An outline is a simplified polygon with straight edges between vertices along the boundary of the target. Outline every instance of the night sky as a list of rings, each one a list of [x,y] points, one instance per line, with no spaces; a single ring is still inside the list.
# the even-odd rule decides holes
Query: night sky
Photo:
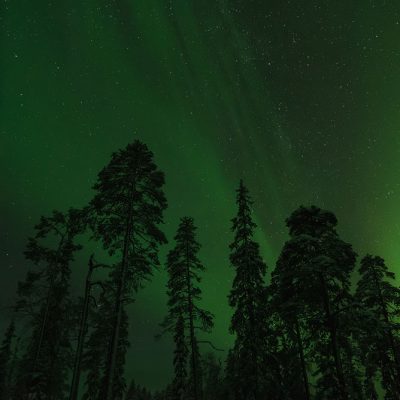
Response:
[[[270,272],[287,235],[284,220],[297,206],[313,204],[333,211],[339,219],[339,234],[361,255],[370,252],[383,256],[394,271],[400,274],[399,254],[400,154],[400,2],[388,0],[235,0],[109,0],[62,1],[2,0],[0,7],[0,281],[1,333],[10,314],[5,308],[13,304],[17,281],[23,278],[29,266],[21,254],[38,218],[56,209],[84,206],[91,198],[96,174],[109,160],[112,152],[139,138],[154,151],[156,164],[165,172],[169,207],[165,217],[165,231],[171,240],[181,216],[193,216],[199,228],[199,240],[203,245],[200,256],[207,269],[203,279],[204,306],[216,315],[216,325],[211,338],[216,346],[228,349],[234,339],[228,333],[230,311],[226,300],[233,276],[228,261],[228,245],[231,240],[230,221],[235,212],[234,196],[239,179],[243,177],[254,199],[254,215],[259,226],[258,237]],[[131,320],[127,375],[154,389],[163,387],[172,375],[172,339],[153,340],[166,311],[165,274],[162,266],[129,309]],[[81,295],[88,254],[94,251],[101,257],[97,244],[88,243],[73,265],[72,294]],[[161,253],[162,262],[171,243]]]

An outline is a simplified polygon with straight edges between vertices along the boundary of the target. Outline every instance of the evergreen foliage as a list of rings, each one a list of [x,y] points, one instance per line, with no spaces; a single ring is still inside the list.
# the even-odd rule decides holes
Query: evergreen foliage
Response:
[[[400,326],[398,320],[400,313],[400,289],[394,285],[395,274],[389,270],[382,258],[378,256],[367,255],[363,258],[359,269],[360,277],[357,286],[356,297],[364,312],[362,320],[363,325],[359,332],[359,343],[365,365],[367,377],[365,381],[366,389],[371,397],[375,396],[376,390],[373,382],[379,375],[382,387],[386,390],[387,398],[400,399]]]
[[[255,237],[256,227],[252,213],[253,202],[242,180],[236,193],[237,214],[232,220],[233,237],[229,257],[234,276],[228,299],[232,312],[230,331],[234,336],[233,346],[218,359],[215,353],[200,354],[200,345],[213,343],[198,336],[210,332],[214,324],[214,315],[202,307],[201,276],[206,270],[199,258],[200,245],[197,240],[197,230],[192,217],[181,218],[166,264],[168,311],[161,325],[164,333],[171,334],[173,341],[173,377],[165,389],[153,394],[134,380],[127,386],[125,364],[128,346],[129,324],[127,305],[135,301],[137,290],[145,284],[158,264],[159,247],[167,241],[160,228],[167,205],[163,190],[164,176],[153,161],[153,155],[144,143],[136,141],[112,155],[110,162],[99,172],[93,200],[84,210],[71,209],[64,213],[55,210],[49,217],[42,217],[27,245],[25,256],[33,265],[18,286],[15,312],[0,346],[0,400],[66,400],[68,394],[76,400],[79,378],[70,382],[73,371],[83,372],[83,400],[400,400],[400,289],[395,283],[395,275],[380,256],[367,255],[361,261],[357,276],[355,272],[356,255],[350,244],[342,240],[336,230],[337,220],[333,213],[314,206],[297,208],[286,221],[290,236],[281,250],[270,280]],[[85,291],[84,301],[78,301],[70,296],[71,265],[80,246],[77,237],[86,231],[87,225],[112,259],[111,272],[97,282],[91,282],[91,273],[87,274],[86,289],[97,284],[100,291]],[[76,331],[81,332],[78,350],[73,350]],[[82,355],[75,364],[73,369],[74,354]]]
[[[251,214],[251,207],[252,203],[247,189],[241,180],[237,195],[237,200],[238,211],[236,216],[232,221],[232,230],[234,234],[234,240],[230,246],[230,262],[235,271],[235,276],[229,298],[229,304],[234,309],[230,329],[236,336],[233,350],[236,356],[229,359],[237,365],[228,367],[235,372],[235,383],[233,398],[243,400],[256,400],[261,398],[263,381],[265,367],[263,357],[265,349],[265,313],[266,309],[264,277],[266,270],[266,266],[261,257],[258,244],[254,240],[254,231],[256,227]]]
[[[175,345],[174,362],[175,373],[174,382],[171,389],[173,398],[179,400],[184,399],[186,395],[191,399],[197,400],[201,398],[202,394],[201,364],[196,330],[209,332],[213,325],[213,315],[199,306],[202,292],[198,285],[201,280],[200,273],[204,271],[204,267],[198,258],[198,253],[200,246],[195,237],[196,228],[192,218],[186,217],[181,219],[175,238],[175,247],[168,253],[167,262],[167,269],[169,277],[167,286],[168,300],[168,314],[162,324],[164,331],[173,333]],[[187,388],[185,393],[185,383]]]
[[[300,332],[297,342],[300,361],[304,348],[301,341],[301,327],[305,329],[310,341],[310,361],[316,364],[315,378],[316,382],[316,399],[349,399],[349,394],[354,389],[346,379],[347,374],[353,372],[347,370],[343,360],[345,347],[352,345],[347,331],[339,328],[346,317],[344,311],[350,298],[350,280],[355,264],[356,256],[351,246],[340,239],[335,229],[337,221],[333,213],[314,207],[301,207],[293,213],[287,221],[291,238],[285,245],[280,256],[274,274],[283,304],[284,314]],[[302,367],[306,399],[311,396],[307,392],[307,365],[302,360]],[[304,322],[299,324],[299,318]]]
[[[76,241],[77,235],[83,232],[85,225],[84,212],[71,208],[66,214],[56,211],[49,217],[42,217],[39,223],[35,227],[36,235],[29,239],[25,254],[26,258],[34,263],[35,269],[28,272],[26,280],[18,285],[18,298],[16,309],[21,316],[26,316],[30,327],[30,335],[25,344],[25,349],[18,368],[16,389],[14,396],[16,400],[30,398],[63,399],[68,389],[67,378],[69,369],[71,365],[71,354],[70,335],[72,327],[71,302],[69,295],[70,265],[74,258],[74,253],[82,248]]]
[[[159,264],[158,257],[158,246],[166,242],[165,236],[158,227],[163,221],[163,212],[166,207],[166,201],[162,188],[164,184],[164,175],[153,162],[153,155],[146,145],[137,140],[125,148],[113,154],[110,163],[100,171],[97,182],[94,187],[96,193],[91,203],[94,237],[102,242],[109,254],[119,257],[120,261],[110,275],[115,291],[115,302],[108,354],[103,385],[101,391],[102,399],[111,400],[115,382],[119,343],[125,304],[132,299],[133,294],[138,288],[152,273],[152,268]]]

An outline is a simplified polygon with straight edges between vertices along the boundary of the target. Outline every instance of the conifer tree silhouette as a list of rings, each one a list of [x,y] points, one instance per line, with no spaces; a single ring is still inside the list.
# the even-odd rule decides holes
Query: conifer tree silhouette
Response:
[[[389,270],[382,258],[378,256],[367,255],[362,260],[359,270],[360,278],[357,284],[356,298],[365,312],[363,320],[363,328],[358,339],[365,362],[367,394],[372,397],[376,395],[376,390],[373,384],[376,374],[380,369],[382,387],[386,390],[386,398],[400,399],[400,328],[397,320],[400,308],[400,289],[392,284],[395,280],[395,274]]]
[[[201,299],[201,290],[197,285],[201,280],[199,273],[205,270],[197,256],[200,246],[195,237],[196,228],[192,218],[185,217],[181,219],[175,238],[175,247],[168,253],[167,264],[167,270],[169,275],[168,284],[168,313],[162,324],[165,332],[174,332],[175,354],[174,360],[175,374],[174,383],[171,389],[174,399],[184,400],[183,386],[186,375],[190,376],[185,385],[190,388],[186,396],[190,399],[197,400],[201,399],[201,369],[198,345],[199,341],[196,334],[197,329],[202,331],[209,332],[213,326],[213,314],[199,307],[198,303]],[[189,373],[185,372],[187,362],[189,366]]]
[[[96,284],[100,284],[104,288],[103,284],[101,282],[97,281],[92,282],[92,274],[96,268],[100,268],[109,267],[103,264],[99,264],[94,261],[94,255],[92,254],[89,259],[89,265],[85,283],[85,291],[80,311],[80,319],[78,329],[78,335],[74,361],[69,399],[70,400],[77,400],[80,380],[82,358],[86,335],[88,327],[88,317],[90,309],[90,300],[95,301],[92,295],[92,289]]]
[[[125,303],[132,299],[132,294],[152,272],[153,266],[158,265],[158,246],[166,242],[165,236],[158,227],[163,221],[163,212],[167,205],[162,188],[164,184],[164,175],[153,162],[153,154],[146,145],[136,140],[125,148],[114,153],[108,165],[99,173],[97,182],[94,187],[96,193],[91,205],[94,215],[93,231],[95,238],[101,240],[105,249],[112,255],[119,257],[120,261],[110,276],[115,283],[116,292],[115,301],[114,317],[104,379],[104,387],[101,394],[103,400],[112,400],[120,332]]]
[[[237,200],[238,211],[236,217],[232,221],[232,230],[234,234],[234,240],[230,246],[230,261],[235,271],[235,276],[229,298],[229,305],[235,309],[231,321],[230,331],[236,335],[232,358],[229,358],[238,365],[229,368],[236,371],[236,389],[235,398],[242,400],[256,400],[260,398],[264,365],[263,364],[265,313],[265,294],[264,277],[266,270],[266,266],[260,255],[259,246],[254,240],[254,231],[256,227],[251,215],[251,208],[252,202],[247,189],[241,180],[237,193]]]
[[[71,347],[70,349],[69,333],[71,329],[71,303],[69,296],[70,264],[74,258],[74,253],[82,247],[76,243],[76,237],[85,230],[85,222],[82,210],[70,209],[66,214],[55,210],[50,217],[42,217],[39,223],[35,227],[36,235],[29,239],[25,254],[26,258],[34,263],[36,269],[28,272],[25,282],[20,283],[18,287],[18,299],[16,309],[20,315],[27,315],[31,326],[30,337],[23,356],[19,364],[17,376],[17,387],[15,393],[15,399],[46,398],[50,399],[62,397],[67,389],[66,385]]]
[[[305,354],[307,350],[306,345],[302,336],[302,319],[306,317],[307,313],[306,303],[303,299],[302,295],[302,291],[298,286],[302,285],[302,280],[307,278],[304,276],[300,276],[300,271],[292,264],[287,260],[291,258],[292,247],[290,243],[286,243],[282,251],[272,274],[272,281],[271,288],[273,292],[273,302],[275,310],[283,322],[281,336],[285,335],[284,329],[292,333],[288,335],[287,341],[293,340],[296,353],[300,366],[303,385],[303,398],[307,400],[311,399],[309,379]]]
[[[348,400],[350,391],[347,385],[342,359],[342,350],[341,345],[348,340],[338,327],[338,322],[341,316],[339,307],[345,299],[349,297],[350,277],[354,267],[356,256],[350,245],[340,239],[335,229],[337,222],[336,217],[331,213],[313,206],[308,208],[302,207],[293,212],[287,221],[291,237],[282,250],[279,263],[280,273],[287,280],[280,285],[295,291],[294,303],[300,302],[302,308],[309,313],[307,320],[307,329],[313,344],[314,351],[313,360],[317,365],[317,398]]]

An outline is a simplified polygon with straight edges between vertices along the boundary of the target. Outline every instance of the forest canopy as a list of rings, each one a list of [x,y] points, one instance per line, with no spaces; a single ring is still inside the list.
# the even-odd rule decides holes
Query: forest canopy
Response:
[[[168,243],[163,231],[164,215],[168,206],[164,190],[165,178],[147,145],[137,140],[112,154],[110,161],[98,174],[91,201],[81,209],[56,210],[37,221],[33,237],[28,238],[24,254],[29,266],[25,279],[19,282],[10,321],[0,347],[0,400],[265,400],[341,400],[400,399],[400,290],[395,283],[395,275],[380,256],[368,254],[359,258],[351,245],[342,239],[337,231],[337,218],[333,213],[315,206],[299,206],[286,220],[288,235],[275,266],[263,259],[255,233],[254,204],[245,182],[241,179],[232,202],[236,202],[236,212],[231,221],[231,243],[225,255],[233,272],[232,288],[225,298],[233,312],[229,329],[234,338],[233,346],[225,353],[204,335],[213,330],[215,322],[214,310],[204,308],[202,301],[202,279],[208,268],[201,259],[197,230],[203,222],[185,214],[174,223],[177,227],[175,237]],[[173,379],[163,391],[153,392],[136,383],[136,376],[126,376],[125,367],[130,332],[139,322],[128,315],[127,306],[137,300],[137,294],[151,278],[154,270],[160,268],[167,272],[167,312],[159,327],[160,340],[167,334],[173,341]],[[83,246],[82,237],[89,234],[92,255],[83,266],[86,276],[84,293],[77,298],[71,294],[71,276],[74,259]],[[94,251],[99,244],[114,262],[101,263]],[[159,251],[162,245],[169,249],[166,259],[160,259]],[[104,277],[99,279],[94,272],[101,269]]]

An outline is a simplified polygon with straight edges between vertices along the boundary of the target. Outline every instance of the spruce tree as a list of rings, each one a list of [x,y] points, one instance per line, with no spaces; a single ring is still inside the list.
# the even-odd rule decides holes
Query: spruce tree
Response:
[[[158,246],[166,242],[165,236],[158,227],[163,221],[163,212],[167,204],[162,188],[164,184],[164,175],[153,162],[153,155],[146,145],[137,140],[125,148],[114,153],[108,165],[99,173],[97,182],[94,187],[96,193],[91,205],[94,216],[93,232],[95,238],[101,240],[105,249],[112,255],[119,258],[119,262],[110,277],[114,281],[116,292],[113,323],[104,379],[104,388],[101,395],[103,400],[112,400],[112,396],[122,320],[126,303],[132,299],[133,292],[151,275],[153,267],[159,264],[158,257]]]
[[[181,219],[175,238],[175,247],[168,253],[167,262],[167,269],[169,276],[167,287],[168,299],[168,314],[162,324],[164,330],[174,334],[175,348],[174,362],[175,372],[174,383],[172,387],[172,394],[174,399],[184,399],[183,386],[186,375],[189,375],[185,385],[189,387],[188,399],[200,400],[202,391],[200,358],[198,346],[199,342],[196,333],[197,328],[205,332],[209,332],[213,325],[213,314],[201,308],[198,304],[201,299],[201,290],[197,285],[201,280],[199,273],[204,271],[204,267],[198,258],[198,253],[200,246],[195,237],[196,228],[192,218],[185,217]],[[187,363],[189,367],[189,372],[184,371]]]
[[[13,344],[15,336],[15,325],[13,319],[7,328],[5,336],[0,348],[0,400],[8,400],[10,397],[12,389],[12,374],[13,350]]]
[[[238,211],[236,217],[232,221],[232,230],[234,234],[234,240],[230,246],[230,262],[235,271],[235,275],[232,288],[229,297],[229,303],[234,309],[230,327],[230,331],[236,335],[233,351],[234,357],[230,358],[238,365],[229,368],[236,371],[236,389],[235,398],[242,400],[258,400],[262,393],[264,370],[265,366],[263,360],[265,337],[265,294],[264,277],[266,270],[266,265],[261,257],[258,243],[254,242],[254,234],[256,226],[252,218],[251,211],[252,202],[247,189],[241,180],[237,193],[237,201]]]
[[[367,255],[362,260],[359,270],[360,278],[357,284],[356,297],[364,312],[363,325],[358,338],[365,363],[366,373],[366,378],[365,382],[367,390],[374,395],[376,391],[373,382],[379,370],[381,378],[381,385],[385,390],[387,399],[400,399],[400,331],[398,320],[400,305],[400,289],[393,284],[395,280],[395,274],[389,270],[382,258],[377,256]]]
[[[39,398],[54,399],[63,398],[67,387],[67,378],[71,360],[70,334],[72,326],[71,303],[69,296],[70,264],[74,258],[74,253],[82,247],[76,243],[76,236],[84,231],[85,225],[84,213],[80,210],[70,209],[66,214],[55,210],[50,217],[42,217],[39,223],[35,227],[36,235],[29,239],[25,254],[26,258],[34,263],[35,269],[28,272],[26,280],[18,285],[18,299],[16,308],[20,315],[27,315],[30,328],[30,336],[25,346],[25,351],[19,364],[17,376],[18,380],[15,395],[15,399]]]

